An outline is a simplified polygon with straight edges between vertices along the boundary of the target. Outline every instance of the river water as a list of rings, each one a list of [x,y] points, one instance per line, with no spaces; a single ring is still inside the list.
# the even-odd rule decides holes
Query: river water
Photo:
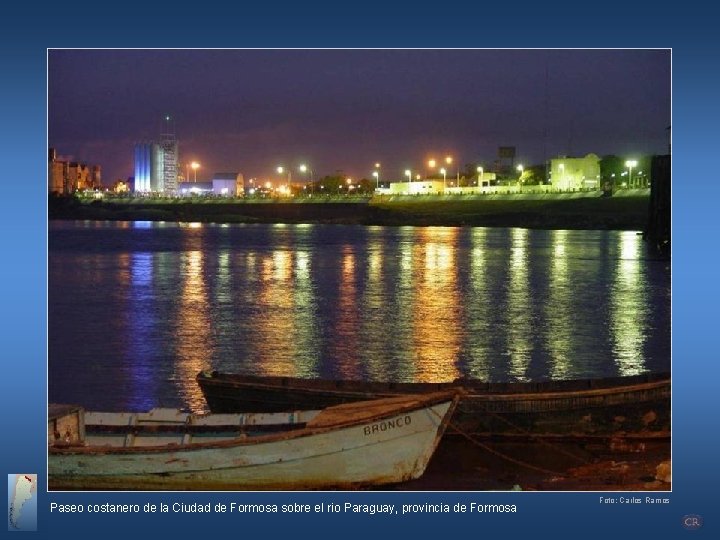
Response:
[[[209,369],[265,375],[403,381],[448,381],[462,375],[496,382],[601,377],[670,370],[670,263],[653,259],[636,231],[583,231],[434,227],[376,227],[329,225],[223,225],[140,222],[51,221],[49,228],[48,291],[48,390],[50,402],[78,403],[95,410],[145,410],[156,405],[208,410],[193,377],[201,370]]]

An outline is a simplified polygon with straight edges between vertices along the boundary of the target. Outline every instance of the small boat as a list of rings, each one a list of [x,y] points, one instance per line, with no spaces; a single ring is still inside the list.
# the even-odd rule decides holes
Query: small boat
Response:
[[[290,377],[254,376],[203,371],[196,379],[212,412],[283,411],[306,408],[314,408],[403,394],[431,393],[461,386],[465,392],[453,416],[453,428],[447,434],[464,433],[487,437],[564,436],[606,437],[626,434],[647,436],[670,435],[670,373],[646,374],[615,378],[509,383],[490,383],[469,379],[459,379],[446,383],[397,383],[338,380],[303,379]]]
[[[48,427],[48,469],[50,489],[111,490],[284,490],[353,489],[408,481],[422,475],[441,438],[459,398],[459,390],[448,391],[351,403],[315,410],[280,413],[195,415],[172,409],[154,409],[145,413],[86,412],[81,406],[50,405]]]

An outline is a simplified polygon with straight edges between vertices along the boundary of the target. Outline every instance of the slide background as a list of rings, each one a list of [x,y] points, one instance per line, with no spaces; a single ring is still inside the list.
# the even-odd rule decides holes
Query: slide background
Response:
[[[556,538],[646,537],[717,536],[718,426],[718,324],[717,320],[718,200],[718,67],[717,9],[694,7],[695,1],[668,10],[657,3],[633,6],[617,2],[572,7],[543,4],[453,5],[338,4],[315,8],[307,4],[215,5],[212,1],[192,6],[132,2],[117,4],[67,2],[48,7],[12,6],[3,13],[0,146],[2,158],[2,228],[4,244],[0,269],[2,357],[6,372],[2,380],[3,441],[0,458],[6,472],[39,473],[38,528],[40,536],[117,537],[156,535],[190,537],[199,535],[337,537],[468,535],[474,537],[549,535]],[[673,489],[670,505],[600,505],[598,493],[182,493],[46,493],[46,243],[46,153],[46,49],[50,47],[384,47],[631,47],[673,48]],[[274,515],[219,514],[51,515],[48,510],[51,503],[236,502],[240,503],[343,502],[393,504],[437,502],[517,503],[518,514],[439,514],[388,517],[344,514]],[[703,516],[705,525],[697,531],[684,531],[681,518],[688,513]]]

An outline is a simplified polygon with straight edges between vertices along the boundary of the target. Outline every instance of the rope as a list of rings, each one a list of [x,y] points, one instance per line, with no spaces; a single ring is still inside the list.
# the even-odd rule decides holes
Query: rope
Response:
[[[536,466],[514,458],[496,450],[480,442],[467,433],[462,430],[452,423],[447,423],[453,429],[474,444],[490,453],[510,462],[523,467],[540,472],[557,476],[563,476],[565,474]]]
[[[590,461],[589,461],[545,440],[541,436],[532,433],[514,424],[502,416],[496,413],[491,413],[495,417],[509,425],[511,427],[523,433],[538,442],[558,452],[574,459],[584,464],[590,464]]]
[[[447,426],[452,428],[475,445],[500,458],[520,466],[546,474],[550,474],[556,476],[564,476],[564,474],[559,472],[539,467],[514,458],[496,450],[480,442],[448,420]],[[429,410],[443,422],[444,418],[437,413],[431,406]]]

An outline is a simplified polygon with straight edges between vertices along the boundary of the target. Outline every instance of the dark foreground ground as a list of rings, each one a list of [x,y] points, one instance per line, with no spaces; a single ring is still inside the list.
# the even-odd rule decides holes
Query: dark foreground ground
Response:
[[[162,202],[129,200],[125,202],[81,201],[70,198],[50,198],[49,219],[94,220],[131,220],[224,223],[321,223],[379,225],[489,226],[558,229],[594,229],[643,230],[648,224],[649,196],[600,197],[596,196],[571,199],[506,199],[502,200],[483,198],[423,198],[392,201],[383,199],[313,203],[302,202],[232,202],[169,200]]]
[[[446,436],[433,457],[424,475],[419,479],[394,486],[391,490],[404,491],[508,491],[512,490],[535,491],[671,491],[671,483],[656,479],[659,464],[670,461],[670,442],[668,437],[658,441],[608,442],[543,443],[539,442],[481,442],[488,448],[482,448],[462,438]]]

